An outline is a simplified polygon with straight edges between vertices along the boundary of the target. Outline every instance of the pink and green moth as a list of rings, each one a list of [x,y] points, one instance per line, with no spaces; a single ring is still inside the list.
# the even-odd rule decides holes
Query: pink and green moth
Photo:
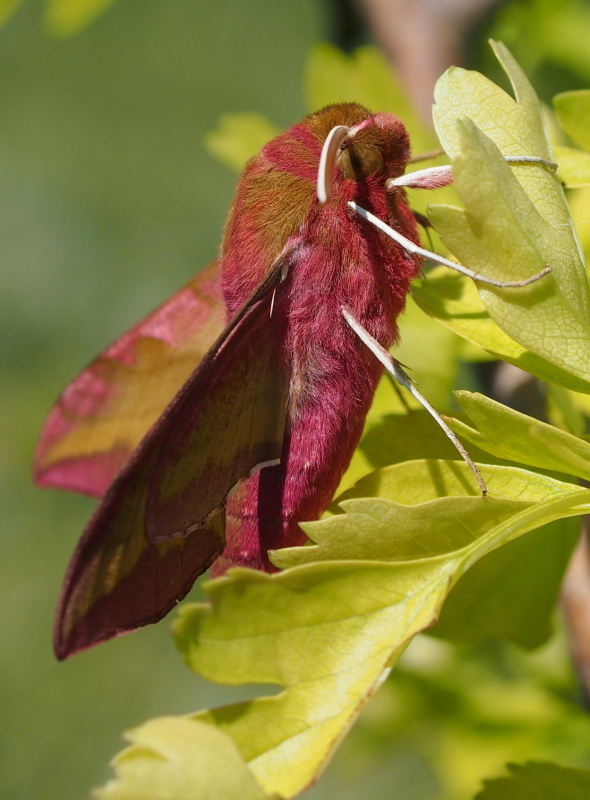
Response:
[[[404,382],[404,375],[386,350],[398,339],[397,322],[410,286],[425,254],[492,285],[521,286],[530,281],[500,284],[420,249],[416,218],[406,202],[404,187],[435,188],[451,182],[449,167],[404,174],[410,155],[408,135],[400,119],[388,113],[373,114],[358,104],[339,104],[319,110],[269,143],[244,168],[226,224],[219,260],[108,348],[65,389],[45,423],[36,453],[35,472],[38,483],[102,498],[75,551],[62,588],[54,631],[54,649],[59,659],[164,617],[209,566],[216,575],[235,564],[273,571],[267,550],[304,543],[300,521],[317,519],[327,507],[360,438],[366,415],[385,364]]]

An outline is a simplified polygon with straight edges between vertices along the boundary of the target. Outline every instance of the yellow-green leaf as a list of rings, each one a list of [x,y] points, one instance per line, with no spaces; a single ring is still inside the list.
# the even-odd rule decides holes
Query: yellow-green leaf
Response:
[[[375,559],[386,561],[409,561],[434,558],[468,549],[476,542],[481,558],[484,539],[490,542],[490,550],[552,520],[580,513],[572,510],[579,502],[569,503],[568,496],[578,496],[579,487],[516,468],[479,465],[489,491],[488,497],[482,499],[468,467],[464,462],[417,460],[378,470],[360,481],[334,502],[346,513],[301,525],[315,545],[283,549],[272,554],[272,561],[282,568],[322,560]],[[563,499],[569,510],[565,512],[561,505]]]
[[[190,667],[210,680],[232,684],[275,683],[285,688],[277,694],[198,714],[195,718],[216,726],[232,737],[260,787],[290,799],[313,782],[365,703],[385,677],[411,638],[418,632],[432,625],[450,588],[473,562],[494,548],[549,520],[585,512],[590,506],[590,491],[516,469],[482,467],[494,502],[476,496],[466,465],[454,462],[414,462],[372,474],[355,491],[380,487],[383,495],[394,493],[396,499],[378,498],[343,502],[345,513],[307,526],[308,532],[332,531],[322,539],[321,547],[342,550],[338,539],[344,539],[360,560],[311,563],[271,575],[238,568],[205,586],[208,604],[183,607],[175,627],[176,641]],[[401,501],[417,503],[409,510],[429,522],[418,538],[383,525],[384,514]],[[470,510],[469,525],[437,530],[449,511],[462,521],[465,509]],[[396,561],[371,560],[388,553]],[[492,519],[477,510],[489,507]],[[392,539],[402,539],[393,553]]]
[[[558,165],[558,176],[565,185],[570,188],[584,187],[590,185],[590,153],[572,148],[563,146],[554,146],[555,155]]]
[[[460,407],[473,423],[475,428],[456,420],[449,420],[453,428],[460,436],[484,450],[502,458],[533,466],[541,469],[559,472],[590,480],[590,444],[574,435],[509,408],[481,394],[459,391],[454,394]]]
[[[572,140],[586,151],[590,151],[590,89],[564,92],[553,97],[553,104],[559,123]]]
[[[496,44],[495,50],[514,87],[516,100],[478,73],[451,68],[438,82],[436,91],[435,122],[445,149],[452,156],[455,187],[468,211],[450,207],[433,207],[431,217],[444,242],[461,262],[481,273],[504,281],[529,277],[549,265],[552,274],[525,288],[501,290],[481,284],[480,294],[490,316],[513,339],[539,356],[585,381],[590,378],[590,291],[578,241],[559,180],[549,170],[537,164],[518,165],[511,169],[502,156],[535,156],[553,160],[537,98],[523,73],[504,47]]]
[[[94,794],[99,800],[204,800],[269,800],[269,795],[265,794],[256,783],[232,739],[214,727],[184,717],[164,717],[153,719],[126,734],[132,744],[112,761],[117,777]]]

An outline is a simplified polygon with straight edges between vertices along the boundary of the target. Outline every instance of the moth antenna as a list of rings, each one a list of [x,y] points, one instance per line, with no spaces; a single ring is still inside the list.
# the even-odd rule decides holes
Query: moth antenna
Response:
[[[352,315],[345,307],[341,305],[341,312],[345,320],[366,346],[376,357],[399,384],[405,387],[433,417],[453,444],[465,462],[471,470],[479,485],[482,497],[486,497],[488,489],[485,482],[479,470],[462,443],[440,415],[426,399],[416,388],[412,381],[402,368],[400,363],[383,347],[373,337]]]
[[[516,281],[502,281],[489,277],[484,276],[460,264],[454,262],[419,246],[374,215],[353,201],[349,201],[347,205],[354,211],[400,245],[410,254],[429,259],[439,264],[446,266],[467,276],[478,282],[501,288],[521,288],[535,282],[551,272],[551,267],[547,266],[531,277]]]
[[[345,126],[335,126],[329,133],[322,148],[318,169],[316,192],[319,204],[324,205],[330,197],[332,192],[333,180],[337,157],[341,147],[344,142],[349,135],[350,129]]]
[[[390,189],[401,186],[408,188],[417,188],[434,189],[443,187],[452,183],[453,179],[451,169],[451,165],[444,165],[427,168],[404,174],[396,178],[388,179],[385,184],[386,189]]]
[[[417,170],[386,181],[386,189],[401,187],[423,189],[436,189],[451,184],[453,180],[451,169],[451,165],[443,165]],[[513,164],[538,164],[553,172],[558,168],[557,163],[535,156],[504,156],[505,162]]]

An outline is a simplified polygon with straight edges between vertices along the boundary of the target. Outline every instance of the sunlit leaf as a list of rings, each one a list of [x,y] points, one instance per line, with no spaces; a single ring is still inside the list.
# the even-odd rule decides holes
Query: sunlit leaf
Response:
[[[455,187],[468,211],[447,207],[433,207],[431,217],[443,240],[460,261],[475,270],[502,280],[530,277],[549,264],[552,274],[524,288],[503,290],[481,285],[480,294],[490,315],[510,337],[541,357],[585,380],[590,377],[590,294],[585,266],[560,183],[551,171],[538,165],[508,166],[502,155],[532,155],[553,160],[537,99],[524,74],[503,46],[495,45],[496,53],[513,84],[517,101],[478,73],[455,69],[448,70],[437,84],[434,114],[438,133],[447,152],[452,156]]]
[[[423,460],[398,464],[372,473],[334,501],[346,513],[301,525],[315,545],[283,549],[273,554],[272,561],[282,568],[320,560],[377,559],[385,561],[405,561],[423,558],[433,558],[469,548],[476,540],[481,548],[484,537],[497,546],[555,519],[577,513],[567,499],[570,494],[577,496],[580,490],[577,486],[556,481],[550,478],[515,468],[480,465],[490,495],[482,500],[466,463]],[[565,513],[559,502],[555,510],[554,503],[563,499],[570,510]]]
[[[553,104],[559,123],[572,140],[586,151],[590,151],[590,90],[576,90],[558,94],[553,99]]]
[[[231,738],[213,727],[188,718],[174,717],[164,717],[154,719],[131,731],[126,736],[133,743],[113,760],[116,778],[94,794],[100,800],[187,800],[192,797],[201,800],[263,800],[268,797],[256,783]]]
[[[563,146],[554,146],[555,155],[558,165],[558,175],[562,182],[569,188],[584,187],[590,185],[590,153]]]
[[[460,436],[484,450],[500,457],[539,468],[577,476],[586,479],[590,479],[590,444],[576,436],[509,408],[481,394],[458,391],[455,396],[462,410],[474,424],[475,429],[457,420],[452,420],[452,427]]]

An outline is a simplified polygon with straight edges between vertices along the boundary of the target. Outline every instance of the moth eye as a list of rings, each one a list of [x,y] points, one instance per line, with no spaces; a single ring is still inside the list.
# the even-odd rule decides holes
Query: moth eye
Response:
[[[349,141],[343,147],[340,152],[340,162],[342,170],[347,178],[359,181],[375,174],[380,175],[385,173],[385,165],[382,151],[377,147],[361,143],[357,143]]]

